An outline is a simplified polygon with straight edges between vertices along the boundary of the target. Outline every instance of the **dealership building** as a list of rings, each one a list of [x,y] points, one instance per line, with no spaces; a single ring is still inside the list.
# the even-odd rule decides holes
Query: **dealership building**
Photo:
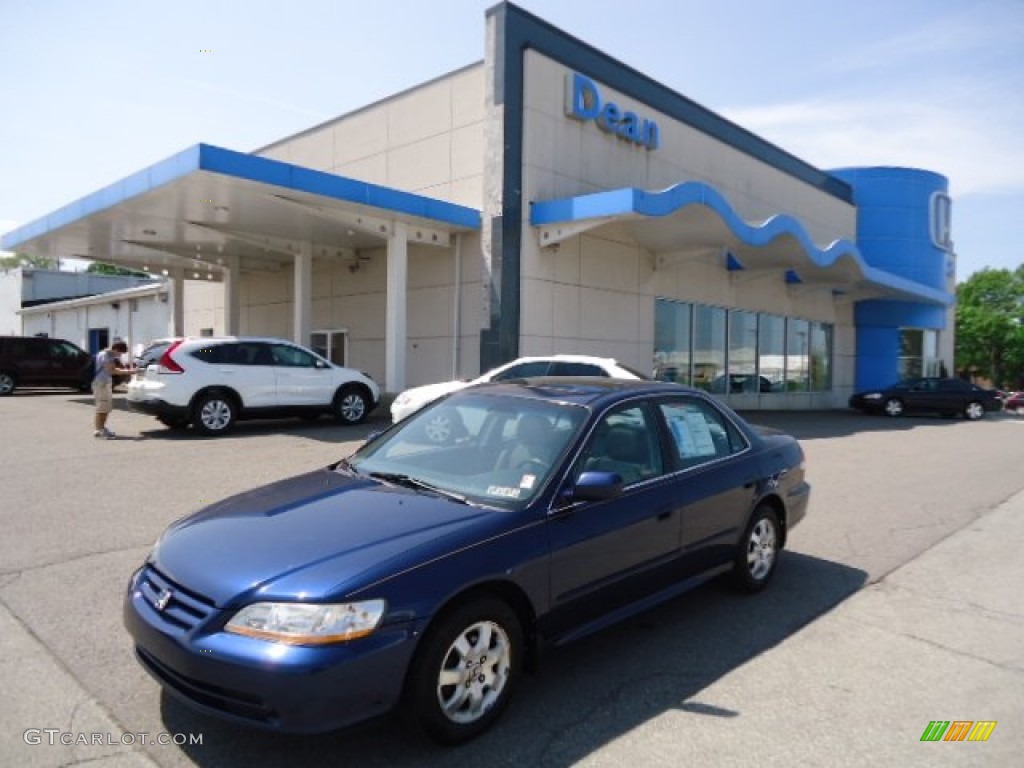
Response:
[[[334,360],[368,371],[389,390],[478,373],[517,356],[563,352],[599,355],[714,391],[744,409],[841,407],[852,390],[952,368],[954,272],[947,179],[927,170],[891,167],[819,169],[512,4],[502,3],[486,12],[483,60],[249,153],[198,144],[7,234],[1,247],[54,258],[76,256],[142,269],[167,278],[172,331],[179,334],[217,333],[283,336],[316,348]],[[218,284],[216,318],[186,296],[195,282]]]

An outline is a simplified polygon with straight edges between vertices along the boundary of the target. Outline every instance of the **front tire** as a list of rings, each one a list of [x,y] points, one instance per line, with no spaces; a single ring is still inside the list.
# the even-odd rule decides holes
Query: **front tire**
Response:
[[[977,401],[972,401],[965,406],[964,411],[964,415],[967,420],[979,420],[984,416],[985,410],[983,404]]]
[[[904,411],[904,405],[902,401],[897,398],[892,398],[887,400],[884,406],[884,411],[887,416],[892,417],[898,417],[903,415]]]
[[[507,604],[487,596],[463,605],[440,619],[427,635],[409,671],[405,700],[406,715],[432,739],[443,744],[458,744],[476,737],[494,724],[506,708],[521,674],[523,650],[523,631],[518,616]]]
[[[744,591],[753,593],[761,590],[767,585],[775,571],[781,546],[781,532],[778,516],[772,508],[766,505],[761,505],[756,509],[744,534],[734,562],[733,575],[735,584]]]
[[[195,405],[192,423],[199,432],[208,436],[216,436],[224,434],[229,431],[234,424],[237,416],[235,403],[230,396],[220,392],[211,392],[201,396]]]
[[[345,425],[353,425],[363,422],[369,413],[369,403],[367,397],[359,387],[348,386],[342,388],[335,397],[333,405],[333,410],[336,420]]]
[[[0,372],[0,396],[10,395],[14,390],[16,386],[16,380],[14,375],[6,372]]]

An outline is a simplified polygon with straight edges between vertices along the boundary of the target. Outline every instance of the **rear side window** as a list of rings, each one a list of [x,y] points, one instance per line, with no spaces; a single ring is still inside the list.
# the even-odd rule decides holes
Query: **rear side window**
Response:
[[[237,345],[233,344],[224,344],[222,345],[206,346],[195,349],[189,354],[193,357],[204,362],[214,364],[221,364],[231,362],[230,358],[232,352]]]
[[[494,381],[502,381],[537,376],[542,376],[547,373],[549,366],[548,361],[536,361],[518,364],[502,372],[493,378]]]
[[[698,399],[682,399],[660,403],[660,409],[672,438],[673,452],[681,469],[716,460],[742,451],[746,446],[746,442],[729,420],[710,404]]]
[[[566,377],[589,376],[595,376],[608,377],[607,372],[600,367],[592,364],[577,362],[554,362],[549,373],[550,376]]]

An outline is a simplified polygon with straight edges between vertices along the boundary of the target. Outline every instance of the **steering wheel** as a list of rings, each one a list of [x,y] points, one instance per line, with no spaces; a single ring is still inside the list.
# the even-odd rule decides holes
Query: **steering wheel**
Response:
[[[549,463],[537,457],[532,457],[519,463],[516,468],[518,470],[526,470],[533,469],[536,474],[543,474],[549,467]]]

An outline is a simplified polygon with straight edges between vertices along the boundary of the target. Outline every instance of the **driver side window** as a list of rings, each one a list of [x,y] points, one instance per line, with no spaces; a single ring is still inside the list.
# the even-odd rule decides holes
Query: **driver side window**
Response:
[[[626,486],[663,474],[662,460],[657,428],[647,408],[640,406],[632,406],[615,410],[604,416],[594,429],[580,458],[576,475],[589,471],[613,472],[619,474]]]

